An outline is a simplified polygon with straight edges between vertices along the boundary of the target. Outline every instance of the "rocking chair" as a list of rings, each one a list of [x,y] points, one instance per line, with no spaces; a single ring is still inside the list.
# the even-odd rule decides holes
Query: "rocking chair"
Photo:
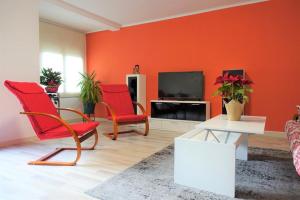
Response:
[[[55,108],[53,103],[45,92],[43,88],[36,83],[32,82],[15,82],[6,80],[4,84],[18,99],[23,106],[24,112],[19,113],[27,115],[36,134],[40,140],[44,140],[64,138],[71,137],[75,140],[76,148],[59,148],[35,161],[28,162],[31,165],[42,165],[65,166],[75,166],[81,155],[81,150],[94,150],[98,140],[98,134],[96,128],[100,123],[92,121],[81,112],[67,108]],[[76,159],[72,162],[64,162],[46,161],[64,150],[76,150],[77,154]],[[56,109],[73,112],[81,116],[86,122],[73,123],[71,124],[63,120],[58,113]],[[81,143],[93,135],[96,138],[94,144],[89,148],[82,148]]]
[[[148,118],[146,114],[145,110],[142,105],[136,102],[132,102],[127,85],[120,84],[120,85],[116,84],[114,85],[102,84],[101,87],[102,92],[103,102],[101,102],[106,108],[108,112],[108,116],[107,119],[113,121],[113,133],[105,134],[113,140],[117,139],[119,133],[138,132],[134,130],[128,131],[119,132],[118,130],[120,125],[136,124],[143,123],[145,124],[145,131],[143,135],[147,137],[149,130],[149,125]],[[134,113],[133,104],[135,104],[139,107],[143,114],[139,115]]]

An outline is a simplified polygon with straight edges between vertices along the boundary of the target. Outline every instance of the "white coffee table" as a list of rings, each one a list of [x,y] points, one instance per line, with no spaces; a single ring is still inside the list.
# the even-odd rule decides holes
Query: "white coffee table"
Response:
[[[227,196],[234,197],[235,193],[235,182],[236,148],[238,147],[241,134],[237,133],[231,133],[227,140],[227,143],[221,142],[222,143],[217,142],[211,134],[206,137],[206,131],[204,130],[200,131],[195,129],[175,138],[174,167],[174,182],[181,185],[208,191]],[[222,141],[225,141],[226,133],[220,132],[218,131],[213,134]]]
[[[174,181],[175,183],[208,191],[224,195],[231,197],[235,197],[235,191],[236,159],[240,159],[247,160],[248,156],[248,134],[264,134],[264,130],[266,117],[250,116],[242,116],[241,121],[228,121],[226,115],[219,115],[196,126],[196,128],[180,136],[175,138],[174,169]]]
[[[206,121],[198,125],[196,125],[196,129],[202,130],[206,130],[207,134],[206,139],[210,133],[214,138],[215,138],[217,142],[223,142],[216,136],[215,136],[214,132],[217,131],[221,131],[226,133],[227,134],[226,138],[224,142],[226,143],[231,133],[238,133],[242,134],[241,140],[236,153],[237,153],[236,158],[239,159],[244,160],[248,160],[248,135],[251,134],[264,134],[265,125],[266,119],[266,117],[262,116],[242,116],[240,121],[231,121],[227,120],[227,116],[225,115],[219,115]]]

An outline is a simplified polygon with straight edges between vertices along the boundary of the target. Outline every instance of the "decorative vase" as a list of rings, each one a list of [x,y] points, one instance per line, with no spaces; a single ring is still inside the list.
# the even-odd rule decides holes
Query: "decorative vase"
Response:
[[[134,66],[133,71],[134,74],[139,74],[140,72],[140,66],[138,64]]]
[[[49,93],[57,93],[59,86],[60,85],[49,85],[45,87],[46,92]]]
[[[227,113],[227,119],[230,121],[239,121],[241,118],[241,116],[243,112],[245,103],[240,103],[240,102],[236,100],[232,100],[228,103],[224,102]]]

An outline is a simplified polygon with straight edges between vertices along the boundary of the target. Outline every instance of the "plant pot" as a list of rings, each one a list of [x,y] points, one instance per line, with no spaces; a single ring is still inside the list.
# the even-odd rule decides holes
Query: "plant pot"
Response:
[[[239,121],[241,118],[241,116],[243,112],[245,103],[240,103],[240,102],[236,100],[232,100],[228,103],[224,102],[225,103],[225,107],[227,112],[227,119],[230,121]]]
[[[46,92],[49,93],[57,93],[59,86],[60,85],[50,85],[52,86],[49,85],[45,87]]]
[[[84,113],[85,114],[94,114],[95,108],[95,103],[89,102],[85,103],[83,103]]]

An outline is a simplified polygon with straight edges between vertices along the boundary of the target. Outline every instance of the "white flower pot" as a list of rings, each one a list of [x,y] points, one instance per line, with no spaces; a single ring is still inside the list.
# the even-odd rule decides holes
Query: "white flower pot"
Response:
[[[231,100],[231,101],[227,103],[225,101],[225,106],[227,113],[227,119],[231,121],[239,121],[241,118],[241,116],[243,112],[245,103],[240,103],[239,101],[235,100]]]

